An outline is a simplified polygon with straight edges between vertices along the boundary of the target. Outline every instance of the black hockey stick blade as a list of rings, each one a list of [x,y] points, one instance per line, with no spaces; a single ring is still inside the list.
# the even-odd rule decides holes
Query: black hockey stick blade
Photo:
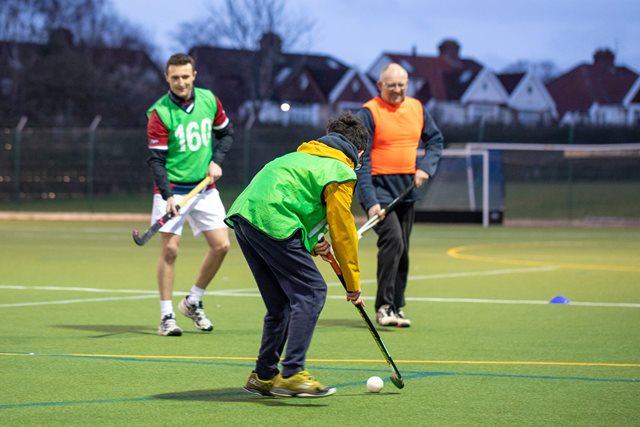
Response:
[[[387,363],[392,370],[392,373],[390,377],[391,382],[399,389],[404,388],[404,382],[398,369],[383,341],[362,305],[355,305],[359,313],[365,322],[370,333],[374,339]],[[328,261],[345,290],[347,290],[346,283],[340,267],[332,252],[328,256]]]
[[[150,227],[141,235],[137,229],[133,229],[133,240],[138,246],[142,246],[148,242],[160,229],[160,228],[174,216],[172,212],[168,212]]]
[[[138,229],[133,229],[133,240],[137,245],[141,246],[148,242],[166,223],[174,217],[173,212],[168,212],[158,220],[140,236]],[[180,210],[181,206],[184,206],[191,199],[203,190],[208,185],[212,182],[210,177],[207,176],[183,198],[180,204],[176,205],[176,210]]]

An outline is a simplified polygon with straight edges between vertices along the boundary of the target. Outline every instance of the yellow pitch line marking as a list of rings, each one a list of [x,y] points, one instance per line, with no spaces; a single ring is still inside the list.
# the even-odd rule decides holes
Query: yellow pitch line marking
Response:
[[[562,268],[584,270],[609,271],[620,272],[640,272],[640,268],[621,265],[594,264],[582,263],[572,263],[562,262],[544,261],[522,260],[518,259],[476,255],[463,254],[462,252],[474,250],[481,250],[500,247],[524,247],[538,246],[543,247],[556,246],[560,243],[554,242],[529,242],[531,243],[510,244],[506,245],[502,244],[488,245],[460,246],[452,248],[447,250],[447,255],[453,258],[473,261],[492,262],[513,265],[538,266],[556,266]]]
[[[121,358],[144,359],[164,359],[191,360],[246,360],[255,361],[255,357],[226,356],[173,356],[151,355],[128,355],[106,354],[68,354],[60,356],[86,357],[88,358],[92,357],[101,358]]]
[[[537,366],[570,366],[593,367],[627,367],[640,368],[640,363],[617,363],[595,362],[568,362],[546,361],[480,361],[458,360],[434,360],[416,359],[394,360],[395,363],[408,364],[433,364],[466,365],[504,365]],[[123,358],[147,360],[150,359],[159,360],[216,360],[239,361],[255,361],[255,357],[229,356],[178,356],[156,355],[134,355],[112,354],[67,354],[51,355],[47,354],[46,356],[60,356],[75,357],[98,358]],[[375,363],[384,362],[384,359],[317,359],[309,358],[307,362],[324,363]],[[30,353],[0,353],[0,356],[35,356],[38,354]]]

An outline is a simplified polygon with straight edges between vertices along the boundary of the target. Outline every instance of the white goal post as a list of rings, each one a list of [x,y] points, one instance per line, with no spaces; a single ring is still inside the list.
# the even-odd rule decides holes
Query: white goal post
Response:
[[[428,183],[426,190],[419,190],[423,199],[429,199],[434,191],[434,187],[447,186],[451,178],[451,174],[446,165],[446,159],[462,159],[465,161],[464,176],[457,181],[464,181],[465,191],[464,189],[465,197],[461,197],[459,188],[455,190],[447,189],[440,191],[444,194],[458,193],[456,197],[458,200],[458,210],[462,212],[474,212],[478,211],[476,180],[477,172],[474,171],[473,163],[471,159],[479,156],[481,159],[481,179],[480,200],[481,222],[484,227],[488,227],[490,222],[490,177],[489,150],[482,148],[472,147],[468,144],[461,148],[449,148],[443,150],[442,157],[438,171],[433,178]],[[419,201],[415,209],[419,212],[424,208],[424,204]],[[420,149],[418,153],[419,158],[424,155],[424,149]]]
[[[489,193],[490,189],[489,152],[487,149],[483,149],[475,148],[468,144],[464,149],[443,149],[443,156],[450,157],[464,157],[467,161],[466,171],[468,199],[469,203],[469,209],[473,211],[477,210],[476,203],[476,194],[474,182],[475,178],[473,168],[470,159],[474,156],[481,156],[482,160],[482,190],[481,201],[482,223],[483,227],[489,227]]]
[[[640,143],[606,144],[551,144],[471,142],[445,149],[437,172],[427,185],[419,190],[421,196],[416,205],[416,220],[430,222],[468,222],[481,223],[485,227],[497,223],[502,223],[505,213],[512,219],[528,218],[535,219],[567,219],[585,221],[640,221],[640,203],[630,203],[640,188]],[[627,198],[611,200],[611,193],[620,193]],[[598,198],[597,193],[607,196]]]

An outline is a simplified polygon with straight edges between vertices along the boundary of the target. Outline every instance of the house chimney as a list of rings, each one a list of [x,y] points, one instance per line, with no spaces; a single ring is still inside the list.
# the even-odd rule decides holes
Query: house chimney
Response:
[[[610,68],[614,66],[614,59],[615,55],[611,50],[607,48],[597,49],[593,56],[593,60],[594,66],[599,67],[606,68]]]
[[[276,53],[281,53],[282,41],[280,37],[276,33],[268,32],[263,34],[260,40],[260,50],[265,51]]]
[[[459,60],[459,55],[460,47],[459,43],[455,40],[451,39],[444,39],[438,47],[439,51],[439,57],[446,57],[455,60]]]
[[[58,50],[69,48],[73,47],[73,35],[69,29],[65,28],[54,28],[49,30],[49,44],[53,49]]]
[[[411,56],[416,57],[417,55],[417,47],[414,43],[414,45],[412,45],[412,51]]]

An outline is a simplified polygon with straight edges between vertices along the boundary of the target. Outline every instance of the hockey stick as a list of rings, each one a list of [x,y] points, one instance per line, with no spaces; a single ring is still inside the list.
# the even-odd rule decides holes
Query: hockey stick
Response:
[[[361,239],[365,232],[369,230],[379,223],[381,217],[390,212],[394,209],[396,205],[406,197],[415,187],[415,183],[411,182],[413,183],[405,189],[405,190],[383,209],[376,215],[371,218],[357,231],[358,239]]]
[[[404,382],[398,369],[395,364],[375,327],[371,321],[362,305],[355,305],[367,326],[370,332],[383,355],[387,363],[392,368],[392,373],[390,377],[391,382],[398,388],[401,389],[404,387]],[[333,269],[344,288],[347,290],[346,283],[339,265],[332,252],[327,255],[328,261]]]
[[[133,240],[137,245],[141,246],[148,242],[160,229],[163,226],[174,217],[173,212],[169,211],[152,225],[140,236],[138,229],[133,229]],[[207,176],[183,198],[180,204],[176,205],[176,209],[178,210],[188,202],[192,198],[199,193],[210,184],[211,180],[209,176]]]

